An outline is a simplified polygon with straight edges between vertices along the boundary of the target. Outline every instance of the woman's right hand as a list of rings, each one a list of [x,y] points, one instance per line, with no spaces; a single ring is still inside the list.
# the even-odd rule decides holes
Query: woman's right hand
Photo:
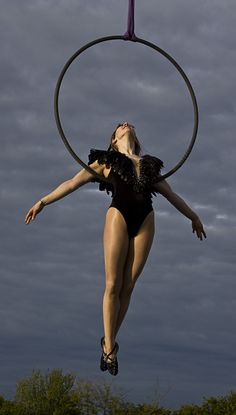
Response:
[[[40,213],[45,205],[41,202],[43,201],[39,201],[30,209],[26,215],[25,219],[25,223],[28,224],[29,224],[31,220],[34,220],[37,214]]]
[[[201,240],[203,240],[203,235],[206,239],[207,237],[202,224],[199,218],[197,217],[192,220],[192,229],[193,233],[196,232],[197,237]]]

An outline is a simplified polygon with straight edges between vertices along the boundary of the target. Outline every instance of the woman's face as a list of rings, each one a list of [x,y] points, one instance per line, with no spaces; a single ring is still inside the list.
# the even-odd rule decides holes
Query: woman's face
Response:
[[[113,139],[112,144],[116,144],[120,141],[127,131],[130,131],[134,133],[132,134],[131,134],[135,140],[135,127],[127,122],[126,122],[122,124],[118,124],[118,126],[116,130],[115,137]]]

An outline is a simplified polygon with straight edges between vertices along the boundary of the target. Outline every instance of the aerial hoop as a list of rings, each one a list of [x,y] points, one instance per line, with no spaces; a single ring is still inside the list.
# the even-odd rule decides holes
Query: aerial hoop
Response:
[[[66,137],[62,127],[59,111],[59,95],[62,82],[65,75],[72,62],[81,54],[88,49],[97,44],[109,41],[120,40],[131,41],[142,44],[154,50],[162,55],[169,60],[181,75],[186,85],[191,97],[193,107],[194,121],[192,136],[188,148],[181,159],[171,170],[160,177],[160,181],[170,176],[180,168],[186,160],[190,154],[194,145],[197,136],[198,126],[198,107],[194,91],[190,82],[187,76],[175,59],[162,49],[156,45],[150,42],[135,36],[134,31],[134,18],[133,14],[134,8],[134,0],[129,0],[128,30],[123,36],[119,35],[114,35],[96,39],[88,43],[75,52],[69,59],[64,66],[60,74],[56,85],[54,97],[54,112],[57,126],[61,137],[66,147],[75,160],[90,173],[92,174],[102,181],[108,181],[105,177],[99,174],[80,159],[78,155],[74,151],[70,145],[68,140]]]

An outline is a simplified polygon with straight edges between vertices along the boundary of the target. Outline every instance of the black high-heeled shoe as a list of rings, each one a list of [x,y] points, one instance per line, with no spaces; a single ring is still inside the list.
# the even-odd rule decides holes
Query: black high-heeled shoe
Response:
[[[102,371],[106,371],[108,369],[106,360],[106,356],[107,356],[105,352],[104,351],[104,347],[103,349],[104,343],[104,335],[101,339],[101,343],[102,353],[100,361],[100,368]]]
[[[118,353],[119,347],[118,343],[116,341],[115,345],[110,353],[106,354],[106,362],[107,368],[108,370],[111,375],[116,376],[118,373],[118,362],[116,354]],[[109,356],[113,353],[115,353],[115,357],[111,357]]]

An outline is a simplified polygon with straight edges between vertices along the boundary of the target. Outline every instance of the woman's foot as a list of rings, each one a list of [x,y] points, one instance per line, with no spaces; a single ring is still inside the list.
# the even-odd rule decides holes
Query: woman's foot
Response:
[[[116,356],[119,349],[119,346],[117,342],[115,344],[111,351],[108,354],[106,351],[104,337],[101,338],[102,355],[100,361],[100,368],[103,372],[104,371],[108,370],[110,374],[114,375],[114,376],[118,374],[118,365],[117,356]]]
[[[101,343],[102,353],[100,361],[100,368],[102,371],[106,371],[108,369],[107,367],[106,356],[107,356],[104,350],[104,337],[101,338]]]
[[[109,373],[115,376],[118,374],[118,364],[117,355],[119,348],[119,346],[117,342],[116,342],[114,347],[113,348],[110,352],[106,354],[106,362]]]

